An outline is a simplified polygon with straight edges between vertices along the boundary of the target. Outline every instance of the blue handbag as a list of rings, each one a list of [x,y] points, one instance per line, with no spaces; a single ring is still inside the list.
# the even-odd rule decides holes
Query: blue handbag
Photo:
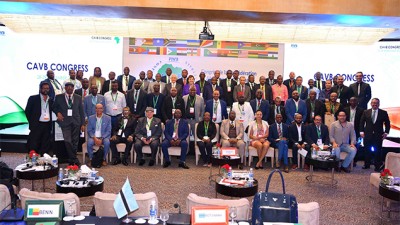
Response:
[[[295,196],[286,193],[284,179],[281,171],[276,169],[270,173],[266,184],[266,188],[265,192],[260,192],[256,194],[253,201],[252,214],[252,225],[261,225],[265,222],[279,222],[298,223],[298,205]],[[277,171],[280,175],[282,183],[283,193],[276,193],[268,192],[269,186],[272,176]]]

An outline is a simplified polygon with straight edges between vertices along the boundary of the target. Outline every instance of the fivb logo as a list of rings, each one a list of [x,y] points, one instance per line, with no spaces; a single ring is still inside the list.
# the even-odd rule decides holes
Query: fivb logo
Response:
[[[5,36],[6,32],[5,34],[5,31],[0,31],[0,36]]]

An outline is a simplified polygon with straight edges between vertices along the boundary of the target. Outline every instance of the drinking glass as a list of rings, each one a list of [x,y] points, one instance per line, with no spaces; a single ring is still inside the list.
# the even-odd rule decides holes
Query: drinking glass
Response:
[[[234,220],[237,216],[237,208],[235,207],[230,207],[229,210],[229,215],[231,219],[231,224],[233,225],[235,224]]]
[[[69,216],[70,216],[74,217],[76,213],[75,209],[73,207],[74,204],[76,203],[74,199],[71,199],[67,201],[66,202],[68,206],[68,210],[67,208],[66,215]]]
[[[169,218],[169,214],[168,210],[164,209],[165,210],[161,210],[160,217],[160,218],[163,222],[164,225],[166,224],[166,220],[167,222]]]

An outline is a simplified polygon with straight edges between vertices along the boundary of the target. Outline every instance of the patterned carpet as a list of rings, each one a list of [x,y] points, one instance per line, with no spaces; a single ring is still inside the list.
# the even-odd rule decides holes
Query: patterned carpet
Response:
[[[369,176],[372,170],[362,170],[360,161],[357,166],[350,174],[340,173],[334,175],[338,182],[337,188],[319,184],[307,184],[305,177],[309,174],[300,170],[292,171],[288,174],[284,174],[286,185],[286,192],[295,195],[299,203],[315,201],[320,204],[320,225],[343,224],[363,225],[368,224],[379,224],[379,213],[381,201],[377,188],[373,188],[372,199],[369,195]],[[157,194],[161,209],[166,208],[173,212],[178,211],[172,207],[174,203],[179,203],[186,213],[186,198],[190,192],[201,196],[215,198],[215,186],[208,183],[209,169],[195,165],[194,156],[188,156],[187,163],[191,169],[187,170],[177,167],[178,159],[173,159],[172,166],[166,169],[159,165],[153,167],[132,165],[127,167],[122,165],[114,166],[110,165],[99,169],[99,174],[105,178],[105,187],[104,192],[115,193],[119,191],[124,181],[128,177],[135,193],[153,192]],[[16,153],[3,153],[0,161],[4,161],[12,168],[23,162],[24,155]],[[255,170],[255,177],[259,182],[259,190],[265,190],[266,180],[272,168],[269,167],[263,170]],[[81,198],[81,210],[89,211],[94,203],[92,197]],[[281,185],[277,174],[272,181],[270,191],[281,192]],[[47,192],[55,192],[55,184],[56,178],[46,180],[46,187],[50,188]],[[31,188],[31,181],[21,180],[21,188]],[[36,190],[42,191],[42,182],[36,181],[35,186]],[[316,175],[331,176],[328,171],[317,171]],[[218,198],[230,199],[228,197],[218,194]],[[383,224],[393,224],[393,222],[386,222]],[[217,170],[216,166],[213,171]]]

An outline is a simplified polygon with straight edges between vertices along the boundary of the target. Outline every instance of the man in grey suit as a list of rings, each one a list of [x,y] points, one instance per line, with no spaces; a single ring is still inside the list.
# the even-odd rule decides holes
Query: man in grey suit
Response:
[[[65,85],[66,94],[60,94],[56,96],[53,108],[54,113],[57,115],[57,121],[60,126],[62,130],[64,140],[67,153],[68,154],[69,164],[73,164],[80,165],[80,163],[76,156],[78,146],[80,131],[84,132],[84,122],[85,124],[84,116],[82,100],[80,96],[76,94],[73,94],[74,86],[72,82],[67,82]]]
[[[90,89],[90,92],[91,94],[85,97],[83,105],[84,105],[84,116],[86,121],[90,116],[95,114],[96,112],[96,104],[102,104],[104,108],[105,104],[105,100],[103,95],[97,93],[98,91],[98,89],[96,85],[92,85]]]
[[[139,79],[137,79],[141,81],[141,87],[139,87],[147,93],[149,84],[150,83],[147,79],[146,81],[146,75],[144,71],[141,71],[139,75]]]
[[[239,101],[238,100],[238,98],[237,98],[239,94],[244,96],[245,97],[245,101],[248,102],[251,100],[251,90],[249,86],[245,85],[246,79],[244,76],[241,76],[239,80],[239,84],[234,87],[233,96],[235,102]]]
[[[177,89],[178,95],[182,97],[182,93],[183,87],[179,84],[177,82],[177,76],[176,74],[172,74],[170,77],[170,80],[171,82],[165,85],[164,93],[162,93],[166,96],[168,96],[170,95],[170,91],[172,87],[175,87]]]
[[[152,167],[155,163],[155,160],[160,142],[160,138],[162,134],[161,120],[153,116],[155,110],[151,107],[146,107],[146,116],[139,119],[135,130],[135,134],[136,140],[134,146],[134,148],[137,154],[139,162],[139,166],[143,166],[145,164],[145,160],[143,158],[142,147],[145,145],[149,145],[151,149],[151,159],[148,165]]]
[[[242,123],[237,120],[234,119],[236,119],[236,115],[235,111],[230,111],[229,115],[229,119],[226,119],[222,121],[220,132],[221,137],[221,141],[222,147],[237,147],[239,150],[239,155],[240,157],[245,156],[245,142],[243,141],[244,137],[244,130],[243,123]]]
[[[154,92],[154,86],[157,82],[160,86],[160,93],[164,93],[165,87],[166,84],[163,82],[161,82],[161,75],[162,74],[158,73],[156,75],[156,80],[153,82],[149,83],[148,88],[148,92],[149,94]]]
[[[184,96],[183,98],[185,105],[186,119],[187,119],[191,129],[192,135],[194,134],[195,126],[195,124],[199,122],[203,117],[204,111],[204,101],[202,97],[198,95],[196,95],[196,89],[193,85],[189,90],[189,95]]]

